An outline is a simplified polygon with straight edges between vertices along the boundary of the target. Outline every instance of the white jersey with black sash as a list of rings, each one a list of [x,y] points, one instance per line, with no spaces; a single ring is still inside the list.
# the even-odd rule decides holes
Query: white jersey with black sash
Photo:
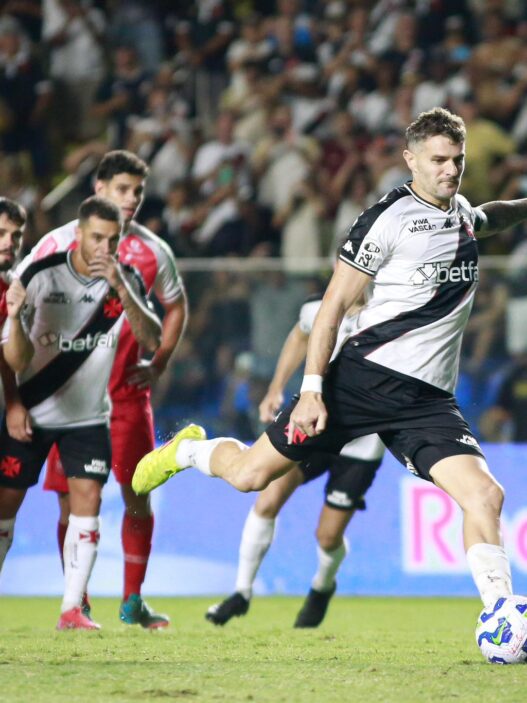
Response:
[[[357,329],[347,337],[344,353],[359,354],[364,358],[401,374],[415,378],[452,393],[457,379],[462,336],[469,316],[478,279],[478,253],[474,233],[482,227],[486,218],[482,211],[471,206],[463,195],[454,196],[450,210],[445,211],[421,199],[407,184],[393,190],[365,212],[354,222],[340,251],[340,259],[372,277],[373,283],[368,301],[356,318]]]
[[[124,318],[123,307],[117,294],[104,278],[83,277],[71,265],[71,251],[51,255],[29,265],[19,277],[27,292],[26,303],[22,313],[22,323],[34,347],[34,355],[27,369],[16,377],[22,402],[27,406],[34,426],[48,428],[64,428],[88,426],[108,422],[110,409],[107,386],[116,350],[118,337]],[[121,266],[121,272],[128,286],[146,303],[144,288],[140,275],[132,267]],[[3,342],[8,338],[10,323],[9,319],[3,331]]]

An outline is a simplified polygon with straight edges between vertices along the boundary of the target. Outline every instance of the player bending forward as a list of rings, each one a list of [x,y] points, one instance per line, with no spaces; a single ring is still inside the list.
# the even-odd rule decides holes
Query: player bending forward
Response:
[[[17,375],[18,392],[31,420],[32,434],[28,441],[20,441],[9,435],[4,422],[0,437],[0,518],[12,534],[17,512],[29,487],[36,484],[44,461],[53,443],[59,446],[70,493],[71,509],[64,547],[65,586],[58,629],[99,629],[98,625],[82,614],[80,604],[95,560],[99,534],[99,513],[102,487],[109,476],[111,455],[108,425],[110,408],[107,387],[118,338],[125,313],[135,337],[143,348],[155,353],[160,341],[160,322],[147,306],[142,280],[134,270],[117,263],[115,256],[121,230],[121,213],[114,204],[104,198],[92,197],[82,203],[76,232],[78,247],[73,251],[51,255],[27,267],[20,279],[13,282],[7,293],[8,320],[3,335],[5,359]]]
[[[170,624],[167,615],[154,612],[142,597],[141,592],[149,561],[154,525],[154,518],[148,496],[136,496],[130,485],[137,462],[155,446],[152,408],[150,400],[150,385],[164,370],[183,332],[187,315],[186,296],[171,249],[160,238],[133,220],[142,203],[148,170],[146,163],[129,151],[118,150],[107,153],[100,162],[96,175],[95,192],[111,201],[120,209],[124,224],[117,255],[121,262],[132,266],[140,272],[148,293],[153,292],[164,310],[161,342],[151,361],[142,360],[140,347],[125,318],[121,329],[109,386],[112,409],[110,425],[112,452],[112,470],[120,486],[125,508],[123,515],[121,534],[124,559],[123,599],[119,611],[120,620],[128,624],[139,624],[146,628],[160,628]],[[48,459],[44,488],[58,492],[60,508],[58,530],[59,551],[62,556],[70,508],[68,483],[58,453],[54,446]],[[75,245],[76,221],[72,221],[44,236],[24,261],[23,266],[52,252],[65,251]],[[83,599],[83,613],[88,616],[92,613],[86,593]]]
[[[324,618],[330,601],[336,590],[336,574],[348,550],[344,532],[355,511],[365,509],[364,495],[372,484],[384,453],[384,446],[377,435],[370,435],[358,439],[345,446],[339,456],[314,452],[311,456],[283,476],[273,481],[258,497],[245,522],[241,540],[235,593],[220,603],[210,607],[206,614],[207,619],[217,625],[223,625],[233,617],[246,614],[249,608],[254,580],[273,539],[276,519],[281,509],[298,486],[317,478],[325,473],[329,474],[325,489],[325,502],[320,515],[316,534],[317,538],[318,567],[311,588],[294,624],[296,628],[318,627]],[[275,372],[267,393],[259,407],[261,421],[267,423],[272,421],[283,404],[283,392],[290,378],[305,358],[309,335],[321,303],[321,296],[314,296],[304,303],[300,311],[299,321],[290,332],[280,354]],[[354,326],[353,309],[343,318],[336,347],[349,335]]]
[[[413,178],[408,183],[389,192],[379,202],[362,213],[350,229],[309,339],[306,367],[300,398],[285,410],[250,449],[230,437],[206,441],[203,430],[193,425],[179,432],[170,443],[144,458],[136,471],[133,486],[138,493],[148,491],[182,469],[193,465],[206,474],[223,478],[241,491],[261,490],[316,450],[337,453],[351,439],[377,432],[387,447],[410,471],[444,489],[460,506],[463,513],[464,539],[468,562],[485,607],[511,592],[510,562],[502,546],[500,520],[504,491],[491,474],[482,453],[453,396],[458,370],[462,334],[469,316],[478,279],[478,254],[475,234],[481,237],[514,225],[527,218],[527,199],[490,202],[474,209],[458,192],[465,162],[465,127],[461,118],[440,107],[420,114],[407,130],[404,156]],[[333,363],[329,364],[344,313],[359,299],[368,284],[373,284],[371,295],[358,317],[358,327],[341,348]]]

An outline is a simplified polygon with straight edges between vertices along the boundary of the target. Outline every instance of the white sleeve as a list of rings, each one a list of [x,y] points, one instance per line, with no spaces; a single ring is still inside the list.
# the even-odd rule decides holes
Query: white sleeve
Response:
[[[309,335],[313,327],[315,318],[321,305],[321,300],[318,299],[314,301],[308,301],[303,304],[300,311],[298,324],[303,333]]]
[[[184,286],[177,269],[175,258],[170,248],[163,240],[158,242],[157,252],[158,262],[158,269],[155,281],[154,280],[153,290],[159,302],[169,304],[178,300],[184,294]]]
[[[394,223],[385,210],[380,215],[376,209],[376,205],[361,214],[352,225],[340,250],[339,258],[363,272],[374,276],[385,259],[391,252],[395,240]]]

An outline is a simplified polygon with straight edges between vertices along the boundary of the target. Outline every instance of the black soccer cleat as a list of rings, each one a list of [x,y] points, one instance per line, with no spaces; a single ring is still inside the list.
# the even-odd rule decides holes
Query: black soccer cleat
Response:
[[[323,592],[311,588],[307,596],[301,609],[298,614],[294,624],[294,628],[316,628],[321,624],[326,614],[330,601],[336,590],[336,584],[335,582],[331,590]]]
[[[244,615],[248,612],[250,603],[241,593],[236,592],[220,603],[212,605],[207,611],[205,615],[206,619],[216,625],[225,625],[230,619]]]

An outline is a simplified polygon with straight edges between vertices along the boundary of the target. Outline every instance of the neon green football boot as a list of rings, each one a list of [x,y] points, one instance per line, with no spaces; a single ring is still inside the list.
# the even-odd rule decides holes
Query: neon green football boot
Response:
[[[176,451],[181,441],[186,439],[193,440],[203,440],[207,439],[205,429],[195,424],[190,424],[175,434],[173,438],[161,446],[148,453],[141,459],[136,468],[132,481],[132,488],[137,495],[146,494],[165,482],[172,476],[188,467],[176,464]]]

